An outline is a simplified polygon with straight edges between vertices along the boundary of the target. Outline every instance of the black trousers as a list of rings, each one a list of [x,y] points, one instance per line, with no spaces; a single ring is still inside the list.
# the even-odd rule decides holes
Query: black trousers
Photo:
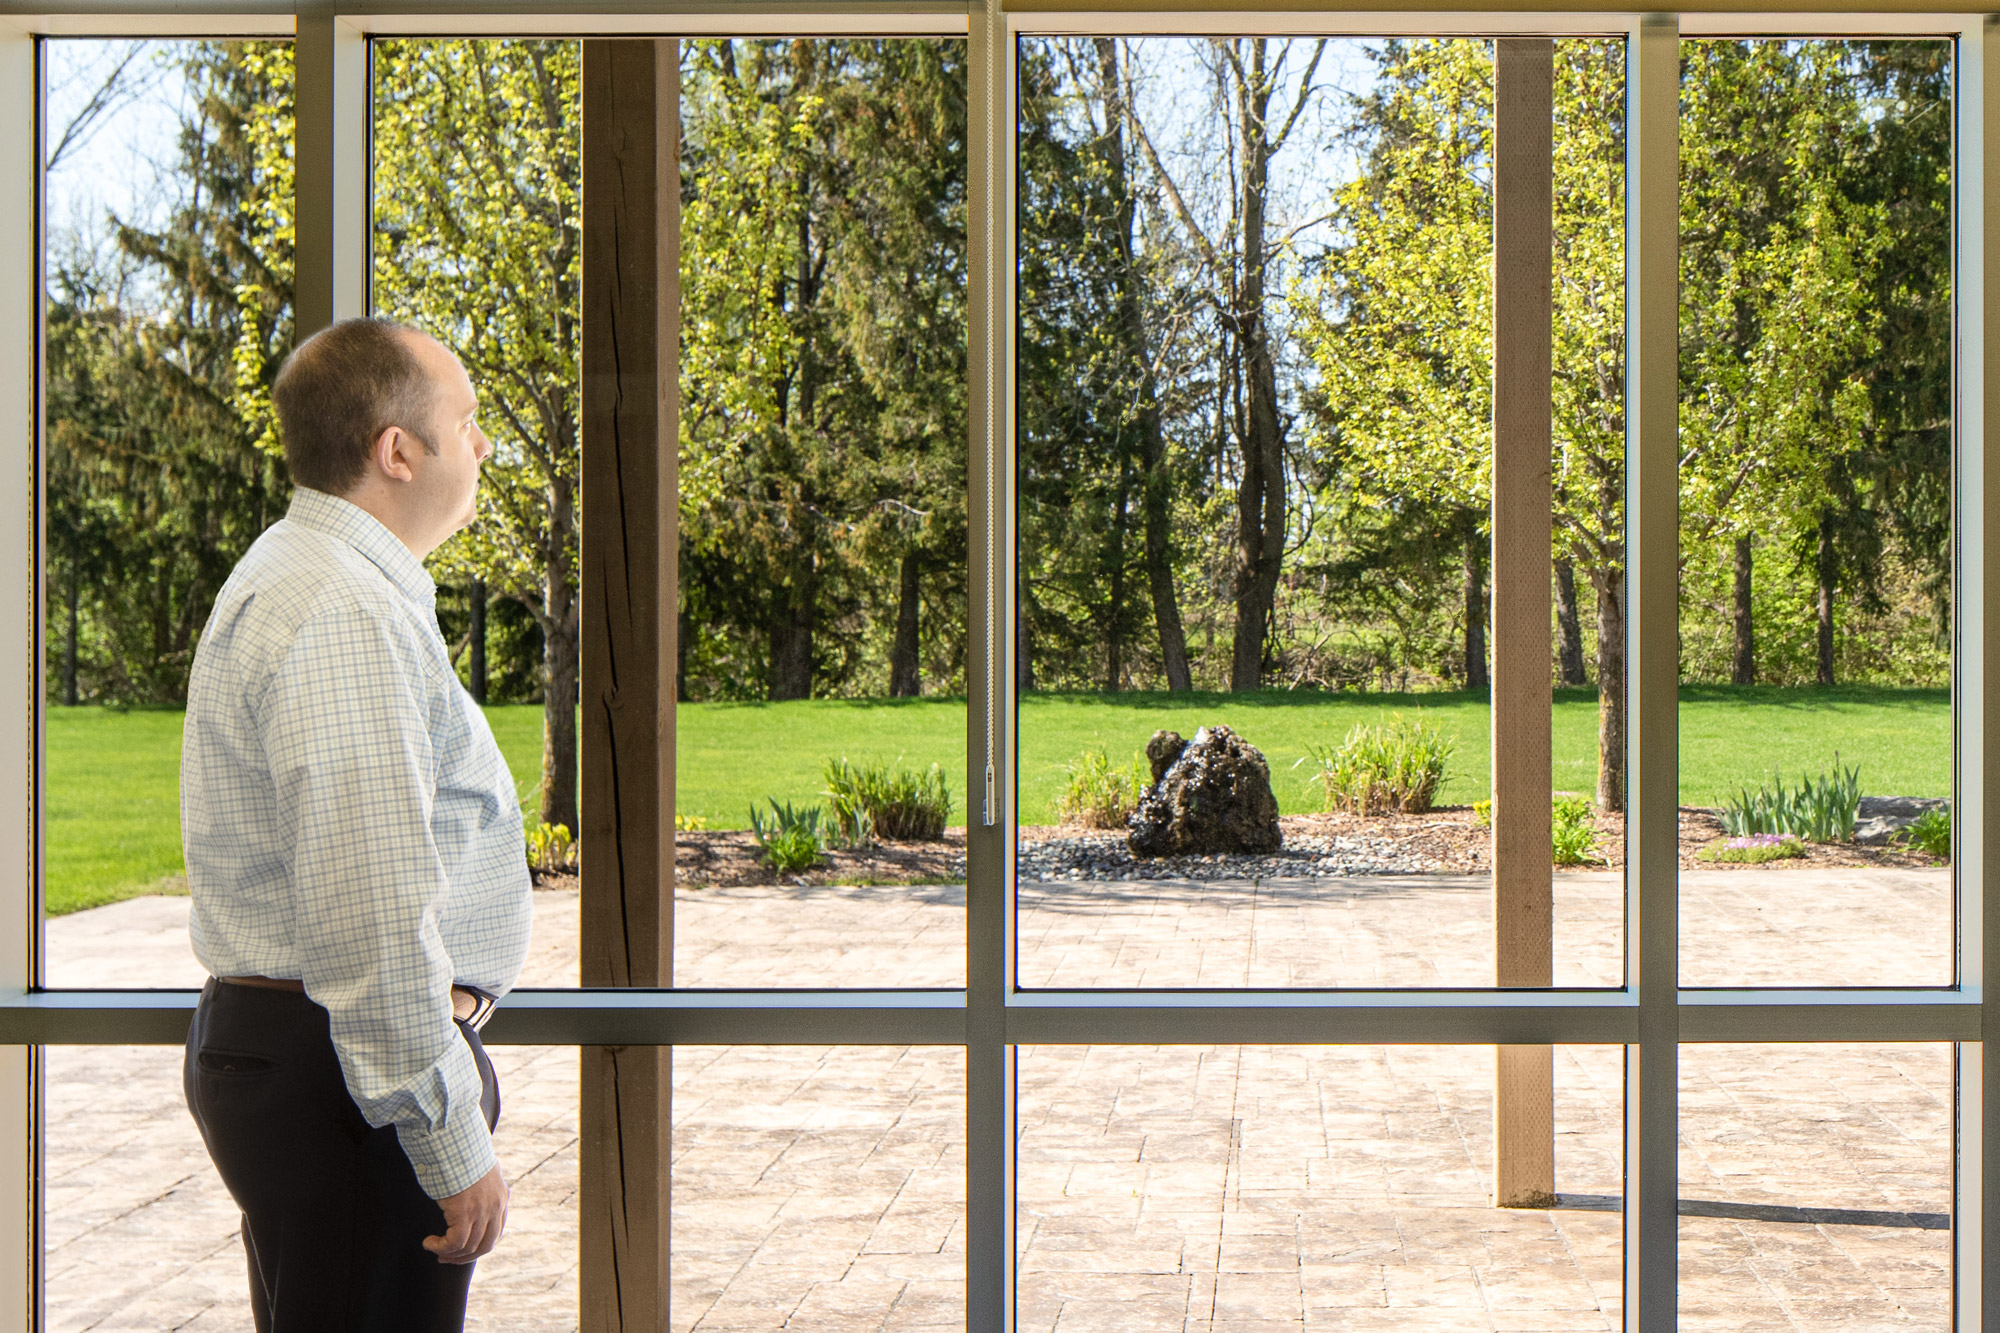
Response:
[[[446,1230],[441,1209],[422,1189],[392,1127],[371,1128],[349,1095],[330,1036],[328,1014],[301,993],[208,981],[189,1034],[183,1071],[187,1102],[220,1175],[242,1212],[253,1312],[257,1333],[461,1333],[473,1266],[441,1264],[420,1242]],[[481,1073],[483,1109],[490,1127],[498,1121],[499,1099],[493,1071],[475,1030],[458,1025]]]

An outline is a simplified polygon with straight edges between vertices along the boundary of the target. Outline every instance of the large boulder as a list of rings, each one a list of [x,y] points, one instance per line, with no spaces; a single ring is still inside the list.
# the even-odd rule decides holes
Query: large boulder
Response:
[[[1169,731],[1157,732],[1146,749],[1155,782],[1142,796],[1128,821],[1130,849],[1135,857],[1228,853],[1270,853],[1282,846],[1277,804],[1271,785],[1268,765],[1261,752],[1223,725],[1200,728],[1191,740]]]

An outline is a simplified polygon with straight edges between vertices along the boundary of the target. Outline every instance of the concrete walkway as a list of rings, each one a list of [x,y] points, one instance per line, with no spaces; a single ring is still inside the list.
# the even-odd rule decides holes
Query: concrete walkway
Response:
[[[1038,1330],[1615,1329],[1619,1315],[1620,1055],[1616,1048],[1563,1047],[1558,1060],[1558,1210],[1528,1214],[1488,1208],[1491,1052],[1483,1048],[1024,1048],[1019,1062],[1020,1328]],[[906,1329],[963,1327],[963,1055],[937,1048],[681,1048],[675,1053],[675,1329]],[[1821,1330],[1946,1327],[1949,1306],[1950,1054],[1947,1047],[1692,1047],[1683,1052],[1683,1328]],[[1415,877],[1219,886],[1161,883],[1022,886],[1020,969],[1027,985],[1480,985],[1490,978],[1488,898],[1476,880]],[[48,1054],[48,1309],[54,1330],[249,1329],[236,1217],[181,1106],[177,1050],[55,1047]],[[1684,975],[1691,984],[1933,984],[1949,978],[1949,880],[1937,872],[1787,872],[1684,876]],[[677,906],[677,978],[692,986],[957,985],[963,974],[962,889],[779,889],[684,891]],[[506,1100],[498,1147],[515,1192],[508,1237],[476,1277],[472,1328],[533,1332],[575,1329],[576,1054],[572,1048],[494,1048]],[[182,899],[151,897],[55,920],[48,929],[52,985],[197,985]],[[1568,985],[1616,982],[1622,914],[1612,876],[1579,874],[1558,880],[1558,948]],[[577,915],[573,894],[541,893],[527,986],[574,984]]]

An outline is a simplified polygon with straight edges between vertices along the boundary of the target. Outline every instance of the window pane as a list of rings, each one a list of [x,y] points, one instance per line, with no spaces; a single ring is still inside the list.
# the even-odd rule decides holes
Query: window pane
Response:
[[[1693,1330],[1906,1328],[1948,1329],[1952,1300],[1953,1052],[1942,1044],[1685,1045],[1681,1050],[1680,1328]]]
[[[812,1329],[838,1333],[885,1329],[963,1329],[965,1321],[965,1058],[958,1048],[680,1047],[674,1052],[673,1304],[676,1329]]]
[[[965,42],[957,40],[725,40],[682,43],[681,512],[676,869],[683,931],[675,943],[678,984],[800,987],[962,984],[966,706]],[[699,941],[720,921],[730,922],[728,967]]]
[[[1558,1047],[1554,1054],[1555,1209],[1494,1208],[1493,1049],[1473,1047],[1092,1047],[1023,1047],[1019,1059],[1019,1326],[1025,1330],[1220,1328],[1235,1320],[1245,1327],[1609,1329],[1620,1328],[1622,1056],[1618,1048]]]
[[[1019,546],[1017,563],[1021,981],[1026,986],[1485,986],[1495,984],[1488,645],[1491,638],[1494,48],[1490,41],[1030,38],[1020,43]],[[1567,40],[1554,44],[1554,312],[1555,418],[1551,565],[1532,580],[1552,697],[1524,725],[1552,746],[1555,984],[1614,985],[1621,979],[1622,749],[1622,44]],[[1193,796],[1197,730],[1220,725],[1237,739],[1209,738],[1226,797]]]
[[[965,774],[964,50],[962,41],[715,41],[682,43],[681,366],[679,660],[675,663],[677,980],[682,985],[873,986],[957,984],[962,977]],[[469,688],[484,700],[523,792],[539,885],[575,887],[576,855],[554,829],[576,830],[577,532],[581,46],[557,41],[392,41],[376,45],[376,301],[381,312],[437,333],[471,369],[497,453],[484,469],[479,523],[432,559],[444,591],[439,619]],[[708,937],[718,921],[731,931],[722,973]]]
[[[1681,608],[1681,982],[1691,985],[1948,985],[1954,980],[1950,855],[1952,71],[1949,42],[1766,41],[1686,42],[1681,90],[1680,476]]]
[[[291,48],[288,43],[48,40],[46,463],[46,600],[43,606],[46,829],[45,910],[53,918],[185,892],[177,788],[183,705],[193,652],[215,596],[236,560],[285,506],[290,488],[275,449],[266,391],[291,341]],[[112,960],[69,952],[83,937],[51,938],[51,971],[99,967]]]

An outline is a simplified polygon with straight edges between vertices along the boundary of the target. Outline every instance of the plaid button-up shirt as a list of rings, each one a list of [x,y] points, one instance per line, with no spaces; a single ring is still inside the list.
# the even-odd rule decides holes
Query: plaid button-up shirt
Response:
[[[376,519],[345,500],[301,487],[286,516],[256,540],[220,593],[196,654],[189,687],[181,778],[183,839],[190,891],[192,950],[211,974],[301,978],[310,998],[326,1009],[348,1090],[370,1124],[393,1125],[424,1189],[439,1199],[472,1185],[495,1165],[473,1057],[454,1027],[449,987],[458,982],[499,996],[511,988],[525,960],[532,914],[521,814],[513,780],[483,715],[457,680],[435,620],[435,584],[408,548]]]

